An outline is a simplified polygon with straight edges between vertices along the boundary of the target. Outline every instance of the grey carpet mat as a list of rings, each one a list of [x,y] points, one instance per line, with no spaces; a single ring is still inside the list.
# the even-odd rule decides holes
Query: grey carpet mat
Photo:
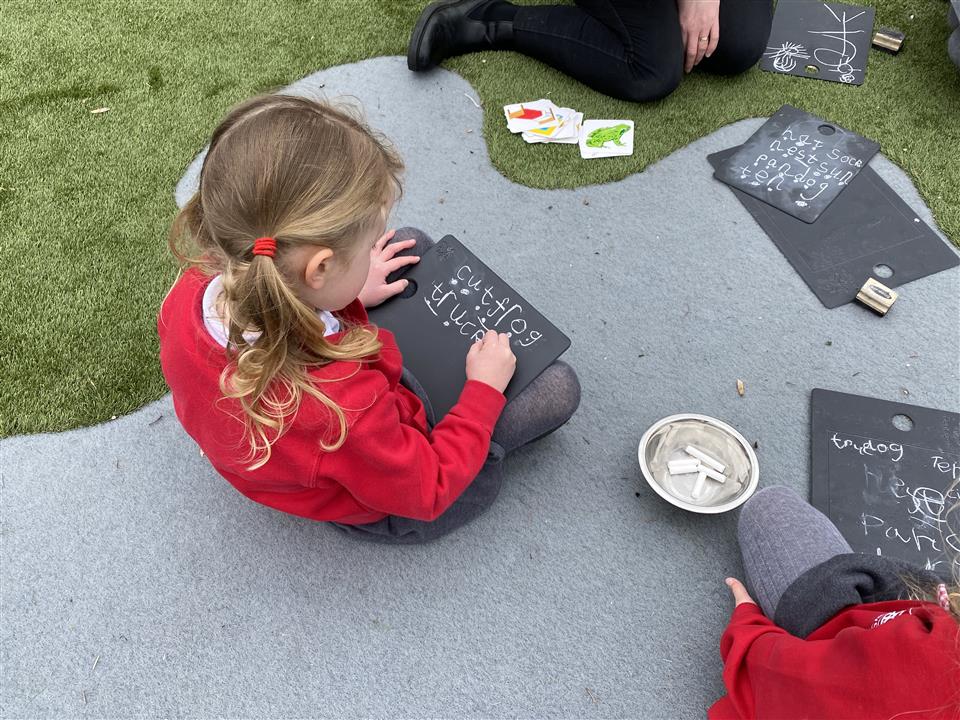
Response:
[[[696,516],[673,509],[640,482],[635,446],[644,429],[664,415],[690,410],[723,418],[758,443],[762,485],[785,484],[806,495],[809,488],[808,392],[815,386],[958,410],[959,272],[955,269],[905,285],[892,313],[882,320],[856,304],[826,311],[724,184],[714,181],[705,155],[743,141],[762,121],[744,121],[717,131],[623,182],[568,191],[538,191],[510,183],[489,164],[472,87],[448,71],[413,76],[400,58],[382,58],[324,71],[295,85],[298,90],[353,94],[363,102],[371,122],[395,140],[408,162],[406,192],[392,225],[417,225],[435,236],[453,232],[573,339],[567,359],[581,374],[584,404],[568,427],[508,460],[508,484],[489,514],[431,547],[393,548],[356,543],[324,525],[280,514],[247,501],[217,476],[176,422],[169,397],[107,424],[67,433],[2,440],[2,712],[5,717],[231,716],[420,717],[698,717],[722,692],[718,643],[731,606],[722,578],[742,573],[734,536],[736,515]],[[932,218],[904,173],[879,156],[871,164],[926,221]],[[196,177],[191,169],[177,192],[181,202]],[[735,379],[746,381],[746,396],[737,396]]]

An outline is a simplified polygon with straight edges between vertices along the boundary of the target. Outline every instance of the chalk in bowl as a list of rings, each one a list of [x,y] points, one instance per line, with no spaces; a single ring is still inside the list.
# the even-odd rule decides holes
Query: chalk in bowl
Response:
[[[638,457],[644,478],[655,492],[673,505],[694,512],[708,514],[722,513],[739,506],[749,498],[757,487],[759,473],[756,455],[743,436],[727,423],[708,416],[696,414],[678,414],[661,419],[645,432],[638,447]]]

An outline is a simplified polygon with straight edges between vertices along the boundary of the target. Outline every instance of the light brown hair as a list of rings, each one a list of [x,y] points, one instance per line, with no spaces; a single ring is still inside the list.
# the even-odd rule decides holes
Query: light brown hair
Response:
[[[222,274],[230,362],[220,377],[222,395],[240,403],[249,449],[249,469],[260,467],[270,459],[272,443],[283,434],[306,392],[331,411],[331,436],[318,440],[325,450],[337,450],[347,438],[345,411],[321,391],[308,369],[339,361],[361,361],[376,355],[381,347],[375,331],[367,327],[348,327],[338,344],[325,339],[325,327],[314,309],[298,298],[291,281],[296,271],[285,262],[285,250],[305,245],[330,248],[335,253],[352,253],[358,240],[384,218],[385,200],[400,189],[401,159],[385,139],[370,130],[354,110],[302,97],[264,94],[234,107],[214,131],[200,175],[198,191],[177,215],[169,236],[170,249],[181,262],[199,267],[209,274]],[[254,241],[263,235],[276,239],[277,250],[274,258],[252,254]],[[243,336],[252,330],[260,334],[249,343]]]

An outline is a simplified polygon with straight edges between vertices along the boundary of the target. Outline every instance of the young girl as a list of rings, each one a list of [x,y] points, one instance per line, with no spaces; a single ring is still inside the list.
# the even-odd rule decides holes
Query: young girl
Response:
[[[759,605],[737,579],[726,579],[737,605],[720,643],[727,694],[708,711],[709,718],[960,718],[960,592],[950,590],[933,574],[892,558],[854,553],[830,520],[785,487],[769,487],[757,493],[743,507],[739,521],[738,537],[747,578]]]
[[[571,367],[557,362],[507,405],[503,394],[516,363],[506,335],[490,332],[465,356],[467,381],[455,407],[435,425],[418,383],[406,370],[391,332],[370,326],[364,308],[383,302],[406,287],[406,281],[393,279],[432,242],[418,231],[385,232],[385,222],[400,186],[401,160],[388,144],[347,111],[305,98],[273,95],[251,99],[232,110],[213,134],[200,176],[199,190],[178,215],[171,233],[171,247],[181,262],[188,257],[180,242],[200,252],[163,302],[158,322],[161,362],[179,420],[219,473],[248,498],[287,513],[333,523],[356,536],[386,542],[421,542],[438,537],[480,515],[498,495],[503,455],[558,428],[571,417],[579,402],[579,384]]]

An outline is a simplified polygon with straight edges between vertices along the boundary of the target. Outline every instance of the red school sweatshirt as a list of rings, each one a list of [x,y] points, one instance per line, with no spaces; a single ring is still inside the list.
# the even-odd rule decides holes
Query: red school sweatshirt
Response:
[[[242,410],[237,402],[222,398],[218,379],[228,363],[227,351],[208,334],[203,319],[203,293],[212,278],[193,268],[177,281],[162,305],[158,320],[161,368],[172,393],[176,415],[187,433],[196,441],[218,473],[248,498],[277,510],[317,520],[356,524],[372,523],[390,514],[431,521],[445,511],[473,480],[485,462],[493,429],[506,402],[503,394],[483,382],[467,381],[455,407],[429,432],[422,402],[400,383],[402,358],[391,331],[377,329],[383,347],[378,356],[364,361],[336,362],[310,371],[324,393],[346,412],[348,428],[345,444],[333,452],[323,451],[319,441],[337,431],[333,414],[306,393],[286,432],[273,444],[271,459],[259,469],[246,470],[248,447],[243,438]],[[359,300],[339,313],[345,327],[369,322]],[[335,343],[344,333],[327,336]]]
[[[890,601],[852,606],[840,612],[803,640],[778,627],[753,603],[737,605],[721,641],[721,655],[725,664],[723,678],[728,693],[708,710],[710,720],[733,718],[826,718],[833,719],[872,718],[957,718],[960,714],[960,651],[957,620],[937,605],[915,601]]]

